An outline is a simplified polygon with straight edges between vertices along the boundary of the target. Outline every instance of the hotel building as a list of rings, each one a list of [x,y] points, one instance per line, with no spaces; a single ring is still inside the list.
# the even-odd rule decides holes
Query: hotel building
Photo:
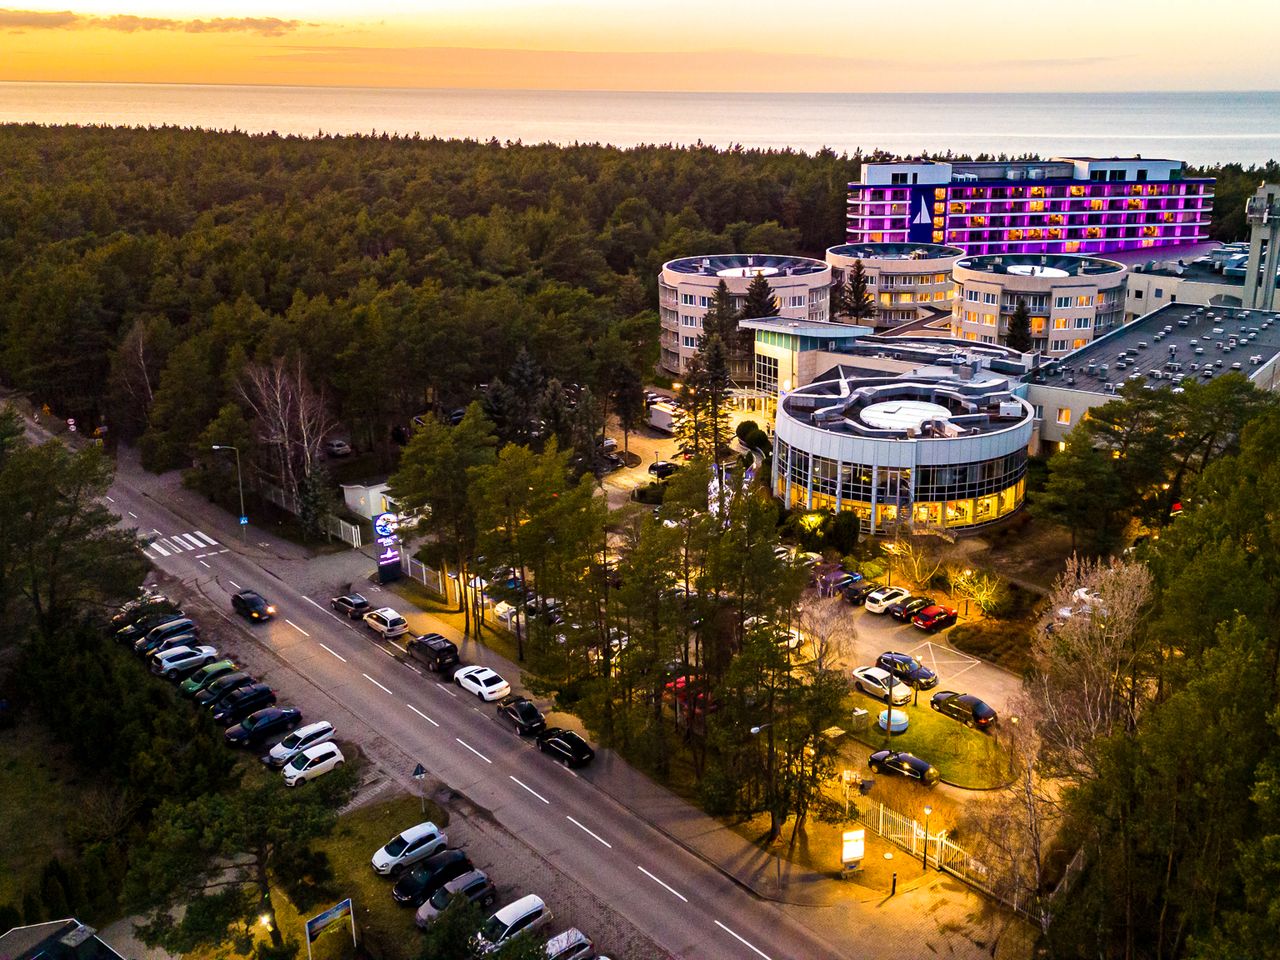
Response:
[[[952,334],[956,339],[991,344],[1006,342],[1009,323],[1019,301],[1026,304],[1030,317],[1032,348],[1048,358],[1061,357],[1088,344],[1123,323],[1126,268],[1121,263],[1094,257],[1059,255],[1007,254],[963,257],[952,267],[956,290],[952,320]]]
[[[660,365],[667,373],[681,375],[697,349],[703,330],[703,319],[721,280],[725,281],[733,297],[735,309],[741,309],[750,283],[758,274],[765,277],[778,303],[778,315],[785,318],[813,322],[829,321],[829,296],[833,268],[821,261],[803,257],[753,254],[730,254],[681,258],[664,263],[658,278],[660,317]]]
[[[1212,206],[1214,180],[1184,177],[1182,161],[1075,157],[1036,162],[943,162],[921,161],[863,164],[861,181],[848,184],[847,241],[852,244],[887,242],[956,244],[974,255],[997,253],[1095,253],[1197,243],[1206,240]]]
[[[958,247],[927,243],[860,243],[835,246],[827,249],[826,260],[832,268],[834,276],[847,282],[856,261],[862,262],[869,292],[875,300],[876,314],[872,322],[876,328],[891,327],[918,320],[926,320],[952,311],[954,286],[951,275],[952,266],[966,252]]]

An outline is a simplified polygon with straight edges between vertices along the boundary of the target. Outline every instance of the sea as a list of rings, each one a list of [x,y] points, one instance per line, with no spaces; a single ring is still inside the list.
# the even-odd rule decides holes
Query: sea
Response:
[[[1045,93],[751,93],[610,92],[148,84],[45,83],[0,82],[0,123],[162,125],[296,135],[381,133],[537,143],[704,144],[725,148],[786,148],[811,153],[826,147],[838,152],[885,150],[901,155],[935,153],[1061,156],[1140,156],[1183,160],[1196,165],[1236,162],[1248,166],[1280,158],[1280,91],[1226,92]]]

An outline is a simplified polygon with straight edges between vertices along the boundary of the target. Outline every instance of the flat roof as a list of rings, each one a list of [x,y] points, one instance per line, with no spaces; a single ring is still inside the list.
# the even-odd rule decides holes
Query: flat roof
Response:
[[[775,316],[763,318],[743,319],[738,322],[739,327],[754,330],[770,331],[815,338],[824,338],[847,339],[861,337],[873,332],[869,326],[842,323],[834,321],[807,321]]]
[[[827,254],[864,259],[887,260],[902,260],[935,259],[964,256],[965,252],[963,248],[951,245],[928,243],[869,242],[838,245],[828,248]]]
[[[1105,384],[1119,386],[1128,380],[1160,386],[1174,385],[1164,374],[1180,372],[1186,378],[1206,382],[1202,370],[1211,365],[1214,377],[1232,371],[1234,363],[1240,363],[1239,371],[1249,376],[1280,354],[1280,313],[1231,307],[1213,307],[1176,303],[1168,304],[1066,356],[1045,365],[1041,374],[1032,378],[1030,382],[1096,393],[1109,393]],[[1171,370],[1169,363],[1181,363],[1181,371]],[[1238,338],[1235,347],[1229,346],[1231,337]],[[1152,371],[1161,371],[1162,377],[1156,378]],[[1190,368],[1193,363],[1199,368],[1193,372]],[[1129,359],[1121,362],[1121,352]]]
[[[963,257],[957,262],[955,266],[979,272],[987,272],[995,274],[1036,275],[1051,277],[1103,275],[1123,272],[1126,268],[1123,264],[1109,259],[1085,255],[1021,253],[1002,253]]]
[[[828,270],[829,266],[823,261],[801,256],[762,254],[720,254],[714,255],[684,257],[671,260],[664,264],[664,268],[679,273],[707,276],[750,276],[758,270],[769,276],[806,275]]]

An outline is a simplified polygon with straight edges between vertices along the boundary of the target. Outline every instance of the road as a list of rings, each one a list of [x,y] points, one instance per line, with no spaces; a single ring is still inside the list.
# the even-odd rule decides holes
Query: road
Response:
[[[553,763],[495,720],[494,710],[455,687],[424,676],[371,639],[367,632],[328,611],[327,596],[308,594],[274,571],[269,546],[271,538],[251,529],[249,548],[241,547],[229,516],[221,529],[198,526],[133,487],[122,472],[112,487],[110,507],[143,535],[156,538],[146,552],[158,568],[229,609],[228,597],[239,588],[255,588],[267,595],[280,611],[273,622],[252,628],[253,639],[268,650],[281,666],[268,678],[285,699],[305,688],[330,700],[336,712],[354,715],[368,732],[395,744],[406,756],[422,761],[427,770],[585,889],[606,902],[669,955],[681,958],[814,958],[875,955],[835,951],[775,903],[759,899],[590,784],[590,769],[578,774]],[[519,675],[495,656],[469,658],[492,665],[514,681]]]

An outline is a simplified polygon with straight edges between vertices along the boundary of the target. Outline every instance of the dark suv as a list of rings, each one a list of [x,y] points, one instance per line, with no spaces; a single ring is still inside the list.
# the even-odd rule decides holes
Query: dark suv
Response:
[[[899,680],[921,690],[933,688],[938,682],[937,675],[909,654],[897,652],[884,652],[878,658],[875,665],[885,670]]]
[[[213,721],[222,726],[229,726],[245,719],[248,715],[266,707],[273,706],[276,702],[275,692],[266,684],[254,683],[240,688],[231,692],[213,708]]]
[[[864,604],[868,595],[882,588],[884,584],[880,582],[871,580],[862,580],[847,587],[844,591],[844,596],[847,602],[855,606],[860,606]]]
[[[414,659],[420,662],[430,671],[443,673],[460,662],[457,645],[441,635],[433,633],[413,638],[408,643],[408,653]]]

